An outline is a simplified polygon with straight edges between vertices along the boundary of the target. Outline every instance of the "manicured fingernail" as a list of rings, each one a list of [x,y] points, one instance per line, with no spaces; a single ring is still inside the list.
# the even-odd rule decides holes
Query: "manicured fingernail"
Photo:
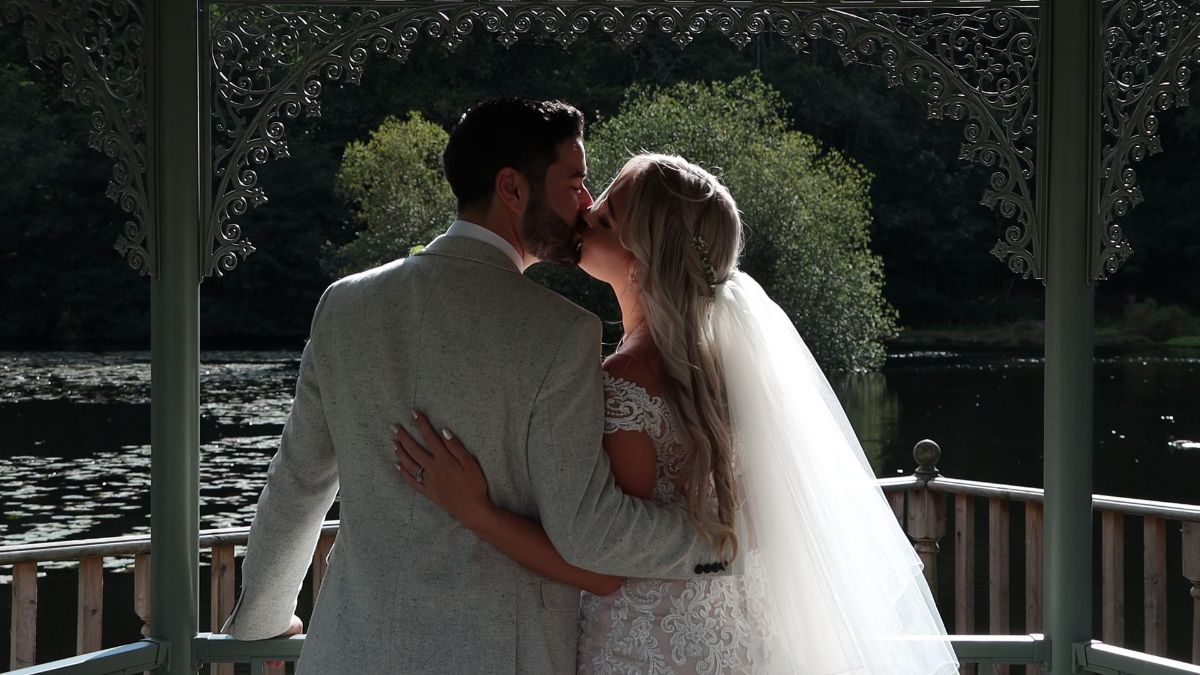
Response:
[[[394,466],[398,472],[403,473],[403,469],[400,463],[396,462],[398,463],[394,463]]]
[[[394,434],[399,432],[399,426],[396,424],[392,424],[390,427]]]
[[[449,430],[447,429],[443,429],[442,431],[442,435],[445,439],[449,440],[453,438],[453,436]]]
[[[414,409],[413,411],[411,411],[413,421],[418,419],[418,414]]]

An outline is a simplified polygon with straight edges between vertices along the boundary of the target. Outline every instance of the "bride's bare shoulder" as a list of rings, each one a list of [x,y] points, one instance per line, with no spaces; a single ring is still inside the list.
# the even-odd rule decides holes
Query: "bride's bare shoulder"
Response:
[[[603,362],[603,369],[610,377],[635,384],[647,391],[651,396],[661,396],[663,389],[661,368],[657,355],[653,350],[639,349],[633,349],[615,352]]]

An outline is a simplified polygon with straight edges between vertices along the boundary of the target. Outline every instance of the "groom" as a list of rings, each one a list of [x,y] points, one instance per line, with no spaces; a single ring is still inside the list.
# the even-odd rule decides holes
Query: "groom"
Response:
[[[571,265],[578,261],[580,213],[589,206],[582,113],[565,103],[504,99],[482,103],[464,115],[451,134],[442,162],[459,206],[458,220],[419,254],[340,280],[327,289],[316,309],[300,368],[295,400],[255,515],[243,569],[242,596],[224,630],[241,639],[265,639],[299,627],[294,615],[297,593],[311,560],[322,520],[340,488],[340,524],[297,673],[574,673],[579,591],[522,568],[410,488],[395,472],[389,423],[400,417],[415,435],[407,411],[425,410],[436,425],[451,427],[479,459],[496,506],[539,520],[566,561],[601,572],[635,577],[686,578],[714,568],[715,555],[682,513],[628,497],[615,486],[601,443],[603,416],[599,320],[520,274],[540,259]]]

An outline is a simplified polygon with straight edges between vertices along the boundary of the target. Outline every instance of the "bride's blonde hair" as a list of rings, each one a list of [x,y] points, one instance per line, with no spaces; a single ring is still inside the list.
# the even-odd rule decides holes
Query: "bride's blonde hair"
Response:
[[[723,376],[713,342],[711,319],[715,288],[735,271],[742,244],[742,229],[737,207],[728,190],[711,173],[677,156],[644,153],[629,160],[621,171],[623,213],[615,214],[622,226],[621,241],[635,259],[634,277],[645,308],[647,325],[664,365],[664,395],[675,419],[678,439],[689,451],[680,475],[679,489],[692,521],[728,561],[736,557],[738,545],[734,525],[736,504],[733,477],[733,440]],[[707,501],[715,488],[717,512],[713,515]]]

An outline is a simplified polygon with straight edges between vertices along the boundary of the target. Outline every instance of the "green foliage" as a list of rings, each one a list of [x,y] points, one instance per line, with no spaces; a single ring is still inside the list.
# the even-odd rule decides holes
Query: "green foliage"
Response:
[[[870,175],[862,166],[821,145],[810,136],[788,129],[783,98],[756,75],[722,83],[681,83],[665,89],[634,87],[615,116],[599,121],[589,133],[589,172],[603,179],[613,176],[631,153],[648,151],[678,154],[717,173],[728,186],[742,212],[747,236],[742,265],[788,313],[823,367],[835,369],[877,368],[884,356],[883,340],[896,334],[896,312],[882,296],[883,272],[881,259],[870,251]]]
[[[441,155],[449,135],[440,127],[426,120],[418,113],[410,113],[403,121],[389,116],[366,142],[354,141],[347,145],[341,167],[336,177],[336,193],[353,205],[356,219],[363,227],[354,240],[340,247],[327,247],[326,267],[340,276],[379,265],[407,254],[412,248],[425,244],[445,228],[456,209],[456,201],[441,169]]]
[[[1192,314],[1186,309],[1177,305],[1160,306],[1153,298],[1140,303],[1136,302],[1128,304],[1125,309],[1126,332],[1148,338],[1155,341],[1165,341],[1172,338],[1200,335],[1200,318]]]

